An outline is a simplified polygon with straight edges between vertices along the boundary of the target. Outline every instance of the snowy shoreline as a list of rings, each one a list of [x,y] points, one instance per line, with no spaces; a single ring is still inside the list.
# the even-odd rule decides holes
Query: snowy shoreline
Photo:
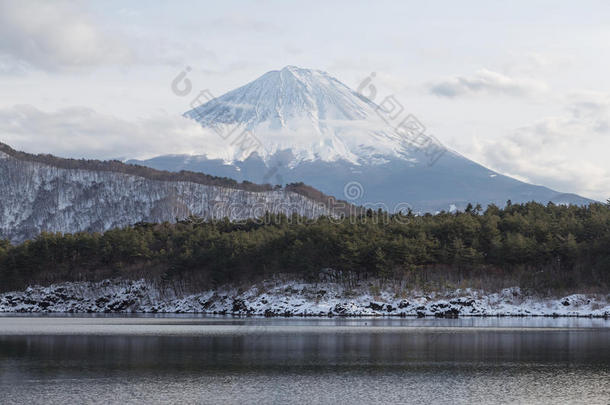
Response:
[[[349,290],[342,284],[329,282],[319,283],[309,283],[296,281],[269,281],[244,288],[228,287],[205,291],[195,294],[179,294],[173,289],[168,288],[160,289],[153,283],[142,280],[105,280],[101,282],[66,282],[45,287],[35,286],[20,292],[9,292],[0,294],[0,312],[15,313],[189,313],[248,316],[308,316],[323,317],[334,316],[453,317],[476,316],[510,316],[589,317],[610,318],[610,295],[592,294],[576,294],[554,298],[525,295],[517,286],[490,293],[467,289],[425,293],[413,290],[375,289],[365,285]]]

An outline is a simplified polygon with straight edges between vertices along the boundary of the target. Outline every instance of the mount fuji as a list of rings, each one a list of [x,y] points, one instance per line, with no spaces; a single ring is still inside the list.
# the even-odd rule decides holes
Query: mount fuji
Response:
[[[561,193],[542,186],[531,185],[490,170],[445,147],[437,140],[425,134],[425,129],[412,115],[397,120],[395,104],[383,102],[378,105],[325,72],[288,66],[280,70],[267,72],[256,80],[216,98],[204,95],[202,104],[185,113],[184,117],[197,121],[216,144],[223,138],[222,147],[210,148],[201,155],[165,155],[146,160],[130,162],[170,171],[190,170],[259,183],[283,184],[301,181],[326,193],[359,205],[379,207],[393,211],[412,209],[416,212],[434,212],[442,210],[462,209],[469,203],[504,205],[507,200],[518,202],[536,201],[542,203],[573,204],[582,205],[593,201],[574,194]]]

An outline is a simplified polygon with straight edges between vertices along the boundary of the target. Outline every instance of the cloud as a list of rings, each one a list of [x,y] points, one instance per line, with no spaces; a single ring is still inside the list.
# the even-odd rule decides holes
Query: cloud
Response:
[[[284,31],[281,27],[270,20],[258,19],[239,13],[233,13],[217,18],[213,18],[205,23],[206,27],[212,28],[216,30],[234,33],[237,31],[244,32],[251,34],[259,34],[263,33],[274,34],[282,34]]]
[[[20,1],[0,0],[0,60],[4,60],[3,66],[10,59],[14,65],[19,66],[24,64],[46,70],[55,70],[113,63],[122,64],[132,60],[133,53],[125,43],[94,23],[94,19],[83,10],[78,2],[54,1]],[[4,71],[10,70],[5,66]]]
[[[472,77],[465,77],[459,76],[434,83],[429,86],[429,91],[433,94],[438,96],[452,98],[475,94],[498,94],[514,96],[525,96],[545,91],[547,87],[544,83],[535,80],[514,78],[492,71],[483,69],[478,71]]]
[[[508,135],[498,139],[475,139],[470,146],[464,149],[466,155],[495,170],[528,182],[544,185],[559,191],[577,193],[581,195],[603,201],[610,197],[610,170],[608,163],[607,152],[610,148],[609,126],[610,118],[610,106],[607,95],[595,93],[580,93],[570,97],[571,101],[567,108],[568,113],[564,116],[544,118],[530,125],[519,128]]]
[[[602,132],[608,132],[608,118],[610,115],[610,95],[606,93],[591,91],[582,91],[580,92],[572,93],[567,98],[570,105],[569,110],[575,119],[593,120],[601,131]]]
[[[18,149],[33,153],[52,153],[63,157],[107,159],[114,158],[144,158],[173,153],[187,153],[203,155],[213,150],[217,155],[227,148],[226,142],[215,133],[210,134],[195,122],[182,117],[163,114],[133,122],[106,115],[84,107],[71,107],[52,112],[42,111],[30,105],[16,105],[8,108],[0,108],[0,141]]]

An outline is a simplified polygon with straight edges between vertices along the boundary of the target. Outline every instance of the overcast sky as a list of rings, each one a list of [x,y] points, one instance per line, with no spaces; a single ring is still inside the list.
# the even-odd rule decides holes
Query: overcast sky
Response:
[[[207,88],[216,96],[254,79],[267,71],[291,65],[324,70],[354,88],[373,71],[380,96],[393,95],[440,140],[463,155],[502,173],[535,183],[605,201],[610,193],[610,1],[483,1],[409,2],[301,1],[203,2],[119,1],[81,2],[0,0],[0,141],[29,152],[96,158],[144,158],[167,153],[203,153],[198,125],[181,118],[192,97],[179,97],[171,91],[171,81],[189,65],[193,94]]]

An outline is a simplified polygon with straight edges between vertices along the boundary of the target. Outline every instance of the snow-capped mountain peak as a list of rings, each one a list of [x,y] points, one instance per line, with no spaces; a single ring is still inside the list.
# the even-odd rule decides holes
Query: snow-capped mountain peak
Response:
[[[205,126],[217,124],[248,124],[251,128],[264,122],[269,121],[273,123],[272,127],[286,127],[289,119],[308,118],[314,122],[331,119],[344,120],[358,120],[367,118],[367,114],[376,107],[373,103],[357,94],[341,82],[322,71],[287,66],[282,69],[268,72],[251,82],[186,113],[188,117],[193,118]]]
[[[287,66],[282,69],[268,72],[252,82],[229,92],[185,113],[186,117],[196,120],[204,127],[222,133],[238,132],[235,128],[250,130],[260,142],[261,146],[254,151],[266,161],[279,152],[288,153],[294,157],[286,165],[293,165],[299,162],[316,160],[329,161],[343,160],[356,164],[382,162],[384,157],[412,156],[411,149],[378,114],[378,106],[324,71]],[[207,158],[220,158],[226,161],[240,161],[249,157],[230,143],[224,151],[207,151]]]

